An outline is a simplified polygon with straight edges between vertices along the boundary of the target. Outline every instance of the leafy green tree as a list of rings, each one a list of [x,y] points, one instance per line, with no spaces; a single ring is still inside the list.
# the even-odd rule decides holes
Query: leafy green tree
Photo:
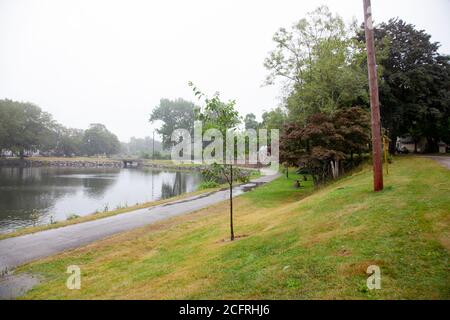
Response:
[[[428,151],[435,152],[440,139],[447,140],[450,133],[449,123],[450,119],[450,58],[439,54],[439,43],[431,42],[431,36],[423,30],[417,30],[414,25],[407,23],[400,19],[392,19],[387,23],[382,23],[375,28],[376,45],[379,52],[386,53],[377,60],[382,68],[382,80],[380,84],[380,96],[382,123],[384,128],[387,129],[391,141],[390,150],[394,153],[397,136],[411,136],[416,142],[421,137],[426,137],[428,141]],[[363,34],[361,33],[358,38],[363,42]]]
[[[289,30],[282,28],[273,36],[276,47],[265,61],[265,66],[270,72],[267,80],[267,84],[273,84],[275,79],[282,79],[285,84],[285,89],[288,93],[286,100],[286,105],[291,119],[305,123],[309,116],[318,112],[333,113],[341,107],[367,103],[367,73],[362,67],[363,45],[355,39],[356,28],[354,23],[347,26],[340,16],[332,14],[327,6],[323,6],[310,13],[306,18],[302,19]]]
[[[260,127],[270,130],[274,129],[283,130],[284,125],[285,125],[288,120],[288,116],[286,112],[283,108],[279,107],[278,107],[274,109],[273,110],[264,112],[262,116],[263,121]]]
[[[245,128],[246,130],[251,129],[257,130],[260,126],[260,123],[256,120],[256,116],[252,113],[248,114],[247,114],[244,119]]]
[[[83,139],[83,148],[85,153],[90,156],[99,155],[103,154],[110,155],[117,154],[120,150],[120,143],[117,137],[112,133],[102,124],[91,124],[89,128],[85,131]]]
[[[193,103],[180,98],[175,100],[161,99],[159,105],[153,109],[150,118],[150,122],[161,121],[163,122],[162,127],[156,131],[162,136],[164,149],[169,149],[173,146],[173,142],[171,140],[172,133],[177,129],[186,129],[192,133],[194,126],[196,105]]]
[[[43,111],[37,106],[33,104],[16,102],[9,100],[0,100],[0,112],[1,116],[0,125],[0,149],[7,149],[20,154],[22,159],[25,155],[25,151],[35,151],[43,147],[49,138],[54,122],[51,115]]]
[[[55,152],[60,155],[67,156],[75,156],[83,154],[83,148],[84,130],[80,129],[75,129],[62,127],[59,132],[57,145],[55,149]]]

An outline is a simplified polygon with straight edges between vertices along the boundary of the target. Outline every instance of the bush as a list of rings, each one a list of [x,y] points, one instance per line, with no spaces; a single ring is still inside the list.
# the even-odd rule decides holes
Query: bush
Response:
[[[221,185],[220,184],[214,181],[208,180],[210,181],[203,181],[199,186],[199,190],[211,189],[212,188],[216,188]]]
[[[73,220],[79,218],[80,218],[80,216],[75,214],[72,214],[68,216],[67,219],[68,221]]]

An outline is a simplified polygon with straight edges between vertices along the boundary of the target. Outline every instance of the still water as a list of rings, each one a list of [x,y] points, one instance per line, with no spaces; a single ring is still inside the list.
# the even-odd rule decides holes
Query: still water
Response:
[[[50,221],[62,221],[74,214],[81,216],[103,211],[106,209],[113,210],[119,207],[129,206],[154,200],[164,199],[179,195],[183,193],[195,191],[201,182],[201,177],[200,173],[186,172],[159,171],[151,169],[56,168],[0,168],[0,233],[11,231],[23,227],[50,223]]]

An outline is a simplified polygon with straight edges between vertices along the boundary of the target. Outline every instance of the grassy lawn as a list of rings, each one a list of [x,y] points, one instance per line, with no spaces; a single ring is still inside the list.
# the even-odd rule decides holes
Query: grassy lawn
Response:
[[[294,175],[288,181],[284,177],[240,197],[235,201],[236,233],[244,237],[235,242],[223,241],[228,235],[228,213],[226,202],[189,215],[171,219],[130,232],[124,233],[79,249],[68,252],[21,267],[17,272],[33,272],[41,275],[45,280],[23,298],[32,299],[205,299],[430,299],[450,299],[450,274],[449,270],[450,244],[450,171],[429,159],[406,157],[395,159],[387,178],[385,191],[376,194],[372,192],[371,170],[367,169],[332,184],[311,195],[311,183],[301,190],[293,189]],[[66,290],[66,268],[70,265],[79,265],[82,272],[82,290]],[[382,274],[382,290],[369,291],[366,286],[366,268],[371,265],[380,266]]]

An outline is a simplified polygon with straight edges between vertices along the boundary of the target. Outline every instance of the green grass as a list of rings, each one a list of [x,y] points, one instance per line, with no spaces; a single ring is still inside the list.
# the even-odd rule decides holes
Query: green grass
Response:
[[[277,299],[450,299],[449,251],[450,247],[450,171],[426,158],[404,157],[393,161],[384,192],[373,193],[371,171],[367,169],[329,185],[311,195],[312,187],[308,185],[302,189],[293,189],[294,175],[288,181],[283,177],[276,181],[235,199],[235,217],[236,233],[242,237],[236,242],[225,241],[228,235],[228,209],[225,202],[202,211],[168,220],[24,266],[17,271],[39,273],[45,280],[23,298],[30,299]],[[82,272],[82,290],[67,290],[65,286],[67,265],[80,265]],[[366,268],[371,265],[380,266],[382,274],[382,290],[369,291],[366,286]]]

